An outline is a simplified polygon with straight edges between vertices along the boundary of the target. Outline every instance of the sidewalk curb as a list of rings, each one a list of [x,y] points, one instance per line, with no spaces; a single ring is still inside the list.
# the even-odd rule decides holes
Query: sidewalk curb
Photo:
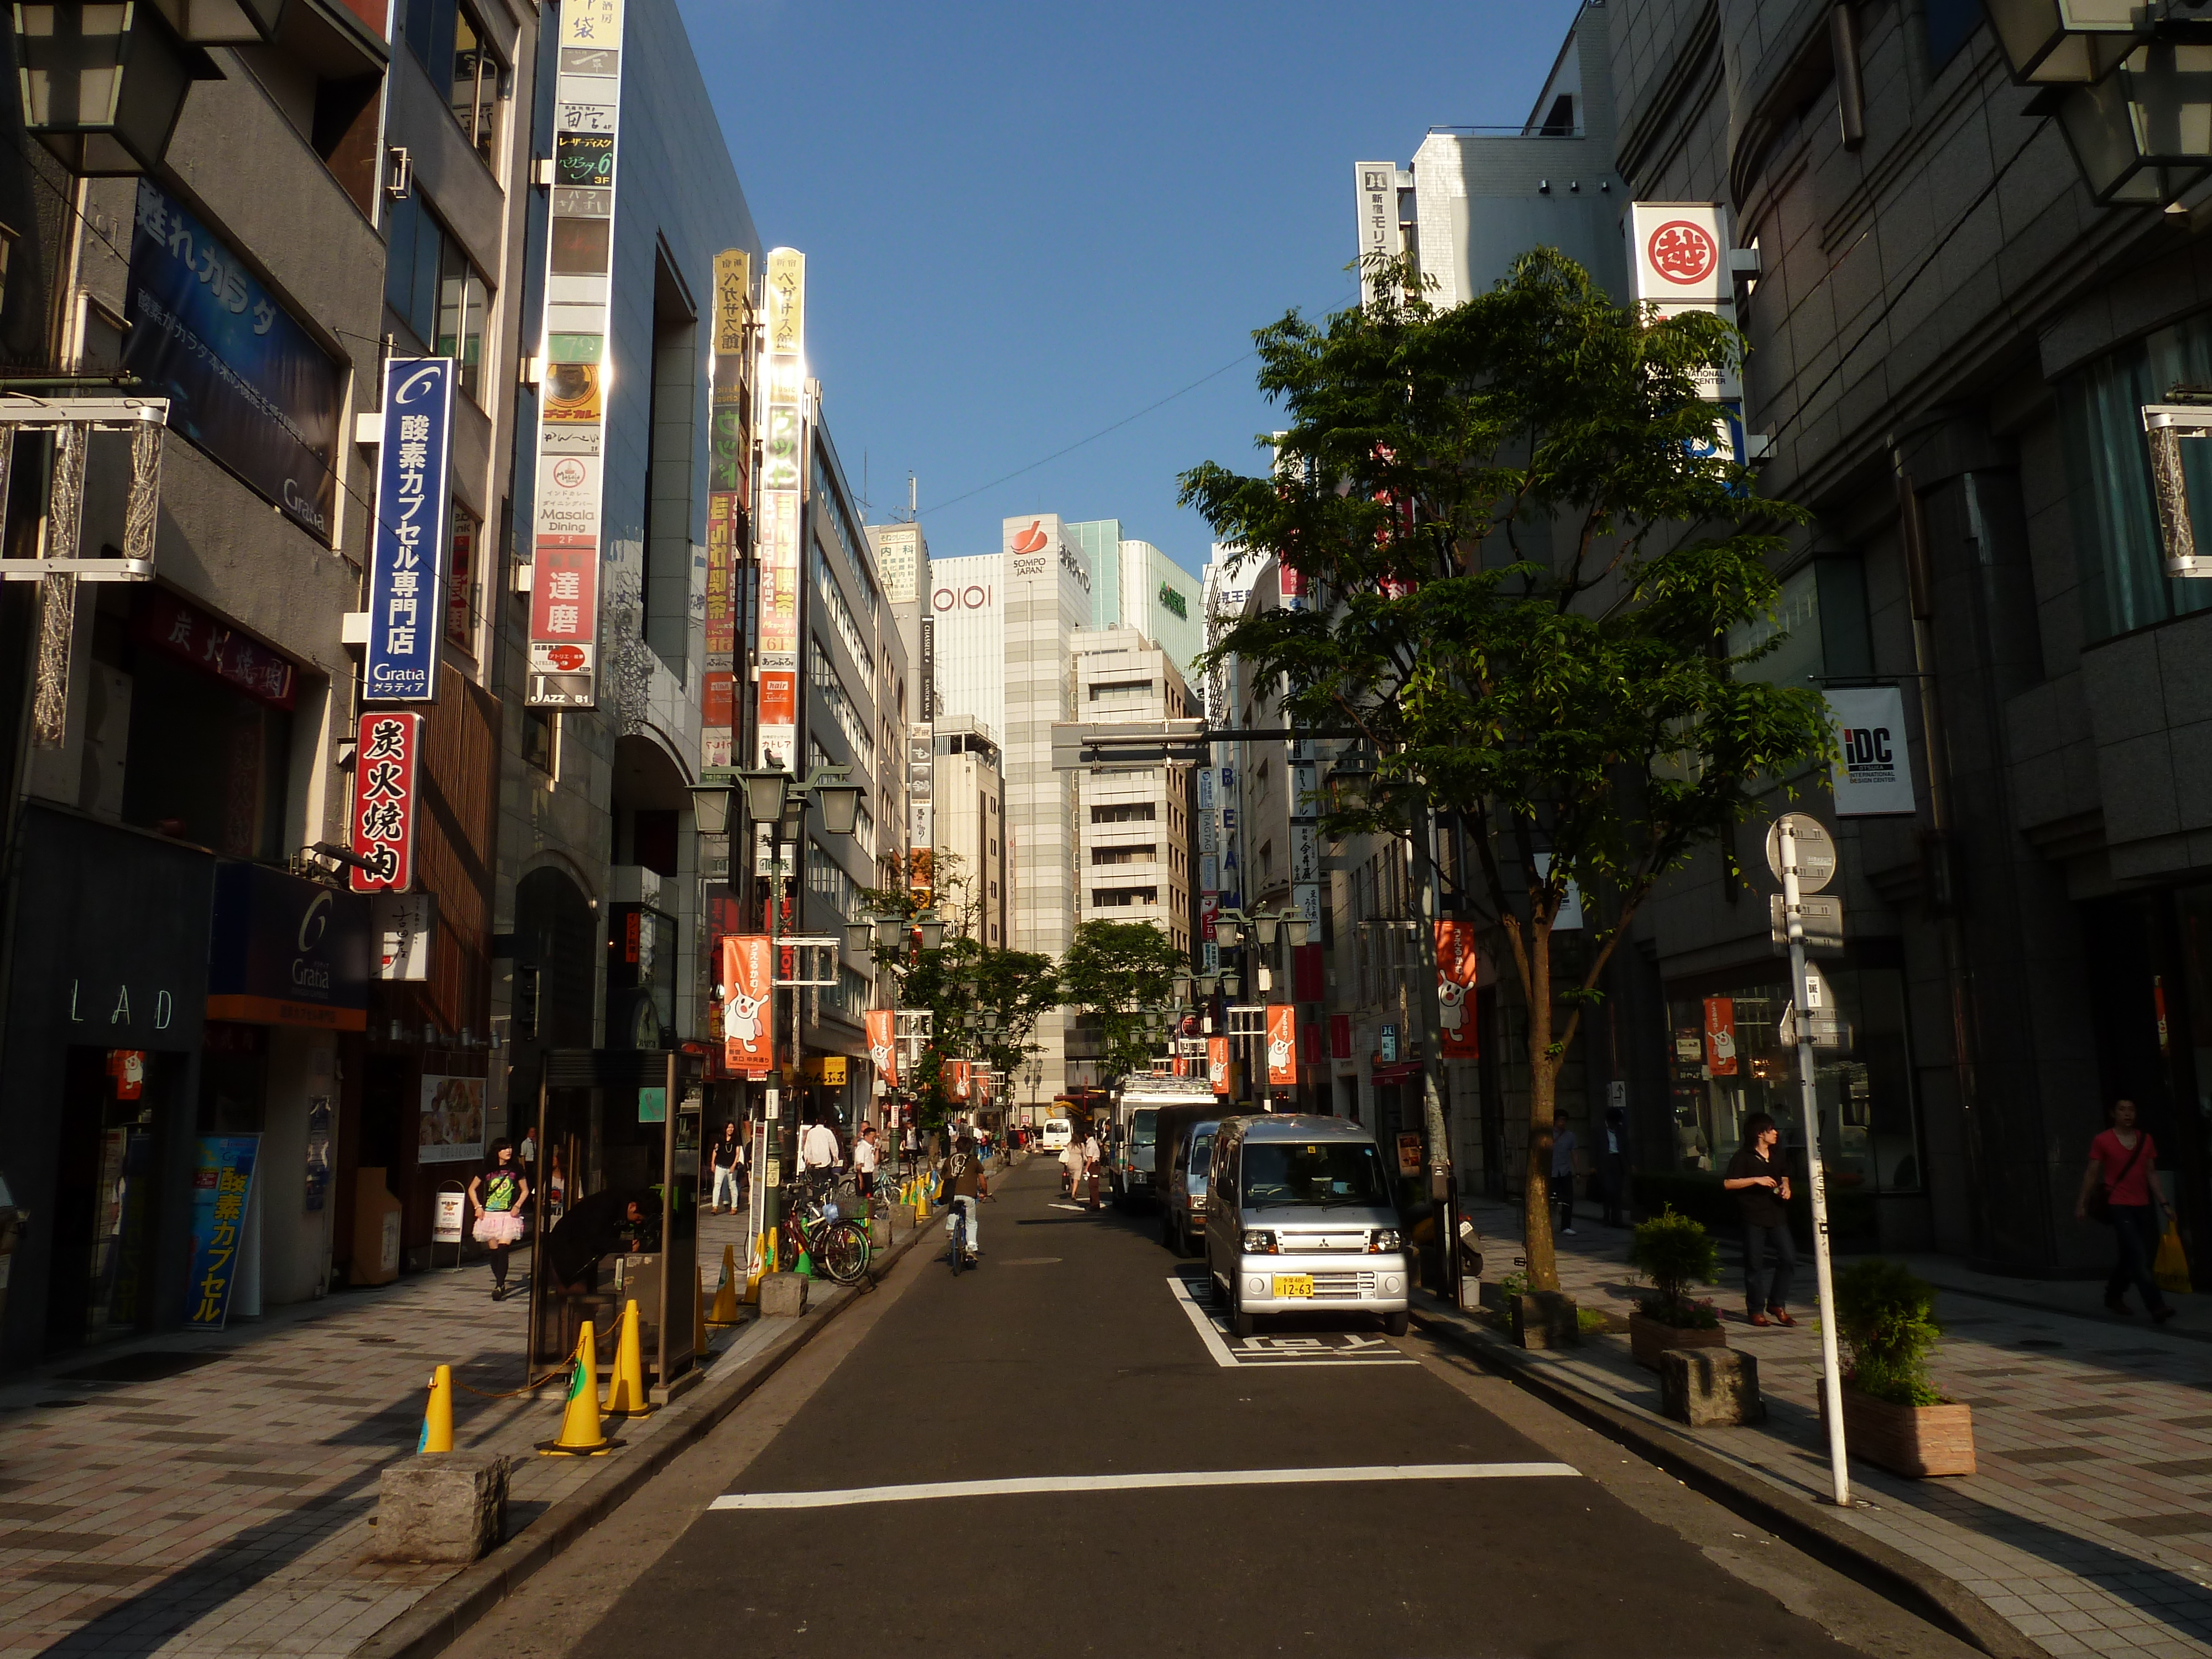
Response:
[[[538,1571],[549,1565],[685,1451],[701,1440],[848,1309],[860,1302],[862,1292],[851,1289],[817,1318],[795,1320],[787,1339],[753,1358],[724,1382],[709,1385],[695,1398],[665,1408],[684,1417],[641,1448],[638,1457],[609,1468],[526,1526],[522,1531],[434,1589],[353,1650],[349,1659],[431,1659],[494,1609]],[[894,1265],[932,1229],[918,1225],[892,1244],[880,1260],[882,1271]]]
[[[1995,1659],[2049,1659],[2045,1650],[1950,1577],[1809,1504],[1796,1502],[1684,1437],[1660,1430],[1543,1370],[1540,1364],[1500,1340],[1467,1331],[1434,1310],[1414,1305],[1413,1321],[1424,1331],[1449,1341],[1483,1366],[1644,1458],[1698,1492]]]

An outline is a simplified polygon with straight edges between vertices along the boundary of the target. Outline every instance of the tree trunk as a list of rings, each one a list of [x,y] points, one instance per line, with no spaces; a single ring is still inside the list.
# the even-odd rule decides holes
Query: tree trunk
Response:
[[[1550,1178],[1557,1071],[1549,1053],[1553,1040],[1548,927],[1539,924],[1531,928],[1528,953],[1529,999],[1527,1048],[1530,1073],[1530,1124],[1523,1200],[1525,1273],[1530,1290],[1559,1290],[1550,1206]]]

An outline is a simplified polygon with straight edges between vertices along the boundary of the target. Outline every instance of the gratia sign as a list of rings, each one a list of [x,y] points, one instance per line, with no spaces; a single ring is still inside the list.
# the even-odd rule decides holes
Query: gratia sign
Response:
[[[434,699],[441,627],[441,611],[454,363],[449,357],[387,359],[383,386],[384,434],[379,459],[376,528],[372,547],[368,586],[369,629],[362,696],[366,702],[429,702]]]
[[[364,714],[359,727],[350,829],[350,849],[364,862],[349,868],[351,890],[363,893],[400,892],[411,889],[415,845],[417,763],[423,717],[413,712]]]

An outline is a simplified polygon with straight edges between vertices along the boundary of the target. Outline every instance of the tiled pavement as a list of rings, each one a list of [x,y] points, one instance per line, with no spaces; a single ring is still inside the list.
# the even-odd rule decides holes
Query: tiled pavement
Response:
[[[91,1352],[0,1388],[0,1656],[48,1651],[108,1656],[276,1655],[340,1659],[453,1572],[452,1568],[365,1562],[380,1467],[414,1452],[431,1367],[450,1363],[457,1382],[492,1394],[520,1385],[527,1297],[492,1303],[489,1267],[475,1262],[458,1271],[434,1270],[377,1290],[345,1291],[216,1334],[170,1334]],[[532,1399],[490,1400],[456,1389],[456,1445],[521,1454],[511,1476],[510,1534],[609,1465],[606,1459],[538,1458],[530,1444],[557,1432],[562,1389],[549,1388]],[[72,1381],[62,1373],[149,1350],[205,1361],[180,1375],[136,1384]],[[705,1216],[700,1252],[712,1291],[726,1239],[737,1239],[742,1218]],[[666,1419],[657,1414],[622,1425],[618,1437],[633,1445],[649,1439]]]
[[[2103,1313],[2099,1284],[2048,1284],[1972,1273],[1942,1258],[1905,1258],[1939,1287],[1938,1316],[1948,1332],[1931,1368],[1939,1388],[1973,1407],[1978,1474],[1965,1479],[1905,1480],[1854,1459],[1850,1474],[1860,1504],[1840,1513],[1853,1524],[1946,1572],[2053,1655],[2212,1656],[2212,1295],[2171,1298],[2182,1311],[2164,1332]],[[1763,1426],[1701,1431],[1666,1425],[1777,1484],[1824,1500],[1831,1489],[1824,1432],[1816,1413],[1820,1359],[1809,1256],[1803,1260],[1794,1298],[1800,1326],[1759,1329],[1740,1322],[1741,1273],[1733,1247],[1723,1244],[1724,1282],[1709,1292],[1729,1317],[1729,1342],[1756,1355],[1771,1414]],[[1581,1216],[1576,1237],[1559,1240],[1561,1285],[1583,1304],[1626,1315],[1643,1291],[1624,1263],[1628,1232]],[[1625,1336],[1587,1337],[1581,1349],[1528,1357],[1558,1378],[1656,1421],[1657,1379],[1629,1359]],[[1520,1235],[1518,1210],[1479,1201],[1469,1214],[1484,1234],[1492,1276],[1510,1270]]]

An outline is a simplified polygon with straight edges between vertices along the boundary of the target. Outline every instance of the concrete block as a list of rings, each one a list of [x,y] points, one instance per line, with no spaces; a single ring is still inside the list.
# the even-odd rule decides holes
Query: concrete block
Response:
[[[760,1309],[763,1316],[796,1316],[804,1313],[806,1304],[808,1280],[799,1274],[787,1272],[765,1274],[760,1281]]]
[[[1765,1412],[1759,1385],[1756,1358],[1729,1347],[1669,1348],[1659,1355],[1662,1413],[1668,1417],[1696,1427],[1737,1425],[1763,1420]]]
[[[490,1452],[456,1451],[412,1457],[381,1470],[372,1557],[385,1561],[471,1563],[502,1541],[505,1531],[508,1477],[507,1459]]]
[[[1577,1305],[1573,1298],[1562,1291],[1528,1291],[1511,1299],[1510,1306],[1515,1342],[1525,1349],[1546,1349],[1579,1346],[1580,1337]]]
[[[878,1206],[869,1223],[871,1244],[873,1249],[878,1250],[888,1249],[892,1242],[892,1216],[888,1207]]]

